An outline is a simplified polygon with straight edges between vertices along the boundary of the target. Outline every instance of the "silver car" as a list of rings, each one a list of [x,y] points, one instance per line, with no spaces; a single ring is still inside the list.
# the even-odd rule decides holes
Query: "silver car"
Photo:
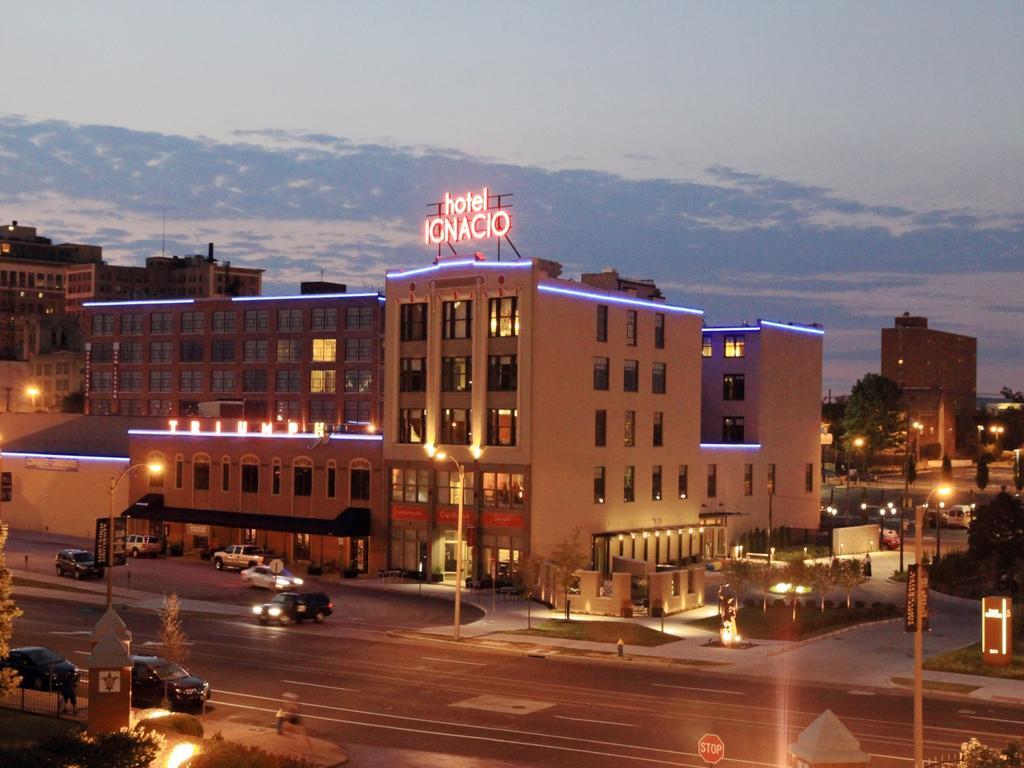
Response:
[[[241,578],[244,583],[250,586],[280,591],[293,589],[303,584],[303,580],[285,569],[275,575],[268,566],[256,565],[241,571]]]

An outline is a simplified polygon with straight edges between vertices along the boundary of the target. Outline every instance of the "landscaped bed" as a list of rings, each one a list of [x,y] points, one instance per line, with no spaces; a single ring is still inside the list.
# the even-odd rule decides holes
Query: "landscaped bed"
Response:
[[[549,619],[537,622],[531,630],[516,630],[505,634],[526,635],[541,638],[554,638],[609,643],[616,643],[621,638],[627,646],[633,645],[642,646],[655,646],[679,640],[679,638],[639,624],[624,622],[578,620],[568,621],[561,619]]]
[[[829,632],[845,627],[867,622],[889,619],[898,615],[898,608],[890,604],[880,604],[869,607],[838,607],[826,608],[823,612],[816,606],[802,606],[797,609],[795,622],[792,618],[792,605],[787,601],[769,605],[766,612],[757,607],[746,607],[740,610],[737,617],[738,632],[743,639],[800,640]],[[694,626],[713,632],[719,631],[720,621],[717,615],[694,622]]]
[[[1024,680],[1024,659],[1017,656],[1013,659],[1011,665],[1004,667],[990,666],[983,664],[980,642],[968,646],[931,657],[924,662],[924,669],[928,670],[995,677],[1020,680]],[[1019,637],[1017,643],[1019,648],[1021,644]]]

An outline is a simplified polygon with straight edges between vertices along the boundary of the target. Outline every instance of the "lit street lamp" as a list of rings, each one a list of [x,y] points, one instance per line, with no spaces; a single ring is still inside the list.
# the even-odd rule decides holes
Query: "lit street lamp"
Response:
[[[106,606],[108,610],[112,607],[113,589],[114,543],[114,498],[117,486],[134,469],[146,467],[150,475],[160,475],[164,469],[164,464],[157,462],[141,463],[132,465],[123,470],[117,477],[111,477],[108,495],[108,521],[106,559]]]
[[[994,445],[995,445],[994,452],[994,459],[998,461],[1001,456],[1000,444],[1001,436],[1005,431],[1005,427],[998,425],[990,425],[989,430],[995,436]]]
[[[863,437],[857,437],[853,440],[853,444],[859,453],[858,481],[860,479],[861,469],[864,467],[865,459],[863,452],[866,442]]]
[[[33,412],[37,410],[37,399],[41,394],[41,390],[38,386],[30,385],[25,388],[25,394],[32,399],[32,410]]]
[[[829,516],[829,520],[830,524],[829,529],[829,540],[830,558],[834,557],[834,519],[838,512],[838,509],[830,505],[826,510]]]
[[[432,444],[428,444],[424,447],[431,458],[443,462],[446,458],[454,463],[458,472],[458,490],[459,494],[458,503],[456,549],[456,575],[454,609],[454,621],[453,634],[455,642],[460,640],[462,576],[463,566],[463,532],[465,485],[465,470],[464,465],[458,462],[454,457],[436,449]],[[474,459],[479,459],[482,450],[477,446],[472,446],[471,451]]]

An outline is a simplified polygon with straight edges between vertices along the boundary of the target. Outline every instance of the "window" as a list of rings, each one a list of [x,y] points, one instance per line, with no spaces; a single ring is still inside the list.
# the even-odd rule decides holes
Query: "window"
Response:
[[[243,352],[243,362],[267,362],[267,357],[268,345],[266,339],[248,339],[244,341]]]
[[[320,338],[322,339],[312,339],[312,353],[311,360],[314,362],[336,362],[336,347],[337,341],[333,339]]]
[[[436,473],[436,500],[438,504],[458,504],[459,498],[459,490],[458,486],[459,476],[456,471],[449,471],[441,470]],[[464,474],[465,488],[464,505],[471,506],[475,503],[475,477],[472,471]]]
[[[631,465],[627,465],[624,470],[623,498],[624,502],[630,503],[635,501],[635,467]]]
[[[443,409],[442,414],[441,432],[440,443],[451,445],[468,445],[472,444],[471,419],[471,413],[469,409]]]
[[[214,311],[211,316],[212,320],[211,327],[213,333],[234,333],[236,329],[236,316],[234,311]]]
[[[268,330],[269,326],[269,314],[267,310],[246,310],[244,313],[244,332],[264,332]]]
[[[276,458],[272,460],[271,473],[271,491],[272,495],[279,495],[281,491],[281,460]]]
[[[753,496],[753,464],[748,463],[744,465],[744,496]]]
[[[334,460],[329,460],[326,470],[326,497],[330,499],[336,498],[337,492],[337,468]]]
[[[516,444],[516,431],[517,409],[487,409],[487,445],[496,446],[512,446]]]
[[[371,422],[371,401],[363,400],[346,399],[344,403],[344,421],[347,423],[367,424]],[[331,420],[334,419],[332,414]]]
[[[367,362],[371,360],[373,339],[368,338],[347,338],[345,341],[345,361]],[[334,340],[330,340],[332,344]]]
[[[445,301],[442,305],[442,339],[464,339],[471,338],[472,314],[472,302],[464,300],[458,301]]]
[[[608,332],[608,309],[607,305],[599,305],[596,307],[597,313],[597,319],[596,340],[599,342],[607,342]]]
[[[723,400],[728,401],[743,401],[745,398],[745,374],[723,374]]]
[[[708,464],[707,471],[707,498],[715,498],[717,495],[717,464]]]
[[[634,360],[625,360],[623,370],[623,391],[628,392],[638,392],[638,361]]]
[[[663,412],[654,412],[653,418],[652,439],[652,445],[655,447],[659,447],[663,446]]]
[[[247,370],[243,371],[242,388],[242,392],[263,392],[267,391],[267,371],[264,369],[256,369],[254,370]]]
[[[302,343],[300,339],[279,339],[276,344],[276,358],[278,362],[292,362],[297,363],[302,361]]]
[[[601,466],[594,466],[594,503],[602,504],[605,503],[605,467]]]
[[[122,371],[120,375],[119,384],[120,390],[126,392],[138,392],[142,391],[142,371]],[[122,407],[122,415],[129,415],[124,413]]]
[[[149,373],[149,392],[171,392],[171,371],[159,371],[151,370]]]
[[[149,399],[147,405],[148,411],[148,415],[153,416],[169,416],[171,412],[171,401],[159,399]]]
[[[113,388],[113,371],[91,371],[91,381],[90,386],[91,390],[99,392],[110,392]]]
[[[209,490],[210,484],[210,459],[206,454],[193,456],[193,486],[194,490],[205,491]]]
[[[222,492],[230,492],[230,467],[231,465],[229,457],[222,457]]]
[[[202,362],[204,358],[204,346],[202,341],[194,340],[180,341],[179,350],[179,362],[186,363]]]
[[[205,325],[203,312],[189,311],[181,313],[181,333],[203,333]]]
[[[655,348],[659,349],[663,349],[665,345],[665,315],[662,313],[655,313],[655,335],[654,340]]]
[[[427,325],[427,303],[407,303],[400,305],[400,337],[402,341],[421,341],[426,339]]]
[[[635,447],[635,441],[636,413],[632,410],[626,410],[624,422],[624,447]]]
[[[113,314],[94,314],[91,319],[91,329],[92,335],[113,335]]]
[[[157,312],[150,315],[150,332],[154,334],[168,334],[173,333],[173,317],[171,313]]]
[[[483,472],[481,475],[483,491],[483,505],[490,507],[517,507],[524,505],[524,476],[519,473],[495,472]]]
[[[470,389],[472,382],[472,361],[470,357],[442,357],[441,390],[446,391],[462,392]]]
[[[595,410],[595,446],[600,447],[606,446],[607,414],[606,410]]]
[[[297,400],[276,400],[274,407],[274,418],[279,421],[299,421],[301,417],[301,402]]]
[[[109,363],[113,361],[113,343],[109,342],[101,343],[94,342],[91,346],[90,351],[90,358],[92,363]],[[42,367],[38,366],[36,374],[38,376],[42,375]]]
[[[235,344],[234,340],[224,339],[215,339],[211,341],[211,362],[233,362],[235,359]]]
[[[741,334],[739,335],[728,335],[724,336],[724,357],[729,358],[741,358],[745,356],[745,336]]]
[[[594,390],[609,390],[609,358],[605,357],[594,357],[593,380],[593,384]]]
[[[517,387],[517,355],[493,355],[488,357],[488,390],[493,391],[515,391]]]
[[[662,469],[661,465],[654,465],[652,468],[652,501],[660,501],[662,498]]]
[[[175,488],[181,489],[183,487],[184,469],[184,461],[182,455],[177,455],[175,461]]]
[[[398,442],[403,443],[421,443],[425,442],[425,409],[406,408],[399,410],[399,429]]]
[[[334,394],[336,391],[336,370],[312,370],[310,373],[310,392],[317,394]]]
[[[171,362],[171,351],[172,349],[171,342],[150,342],[149,349],[149,363],[166,363]]]
[[[293,464],[293,496],[298,497],[312,497],[312,482],[313,468],[312,463],[309,459],[301,458],[297,458]]]
[[[637,346],[637,311],[633,310],[626,310],[626,344],[629,346]]]
[[[688,496],[688,465],[682,463],[678,468],[678,495],[680,499],[686,499]]]
[[[119,358],[121,363],[130,364],[143,363],[142,354],[142,342],[122,342],[119,351]]]
[[[345,371],[344,389],[345,393],[353,394],[368,393],[372,392],[372,371],[368,369],[349,369]]]
[[[813,463],[807,463],[805,466],[805,493],[812,493],[814,486],[814,467]]]
[[[702,334],[702,348],[701,353],[703,358],[711,358],[713,353],[712,346],[712,340],[710,334]]]
[[[181,392],[203,392],[203,372],[199,370],[194,371],[184,370],[179,373],[179,388]]]
[[[736,416],[725,416],[722,421],[722,443],[744,443],[744,418]]]
[[[371,498],[370,493],[370,469],[362,468],[350,467],[349,474],[350,500],[368,500]]]
[[[241,461],[241,488],[243,493],[259,493],[259,465],[255,457],[243,457]]]
[[[493,338],[502,337],[514,337],[519,335],[519,320],[518,297],[502,297],[489,299],[489,336]]]
[[[776,493],[776,465],[773,463],[768,465],[767,492],[770,496]]]
[[[143,325],[142,314],[138,313],[129,313],[121,316],[120,325],[122,335],[141,335],[143,332]]]
[[[321,307],[311,309],[311,330],[316,331],[333,331],[337,329],[337,309],[332,307],[326,308]]]
[[[426,363],[425,358],[401,358],[400,365],[399,390],[403,392],[423,392],[426,388]]]
[[[428,470],[393,468],[391,472],[391,500],[398,501],[425,503],[429,501],[430,474]]]
[[[279,309],[277,312],[277,330],[281,332],[302,331],[302,309]]]
[[[652,369],[652,393],[663,394],[666,392],[666,364],[662,362],[654,362]]]
[[[300,391],[300,376],[301,372],[299,370],[279,369],[276,372],[276,379],[275,388],[278,393],[296,393]]]
[[[235,372],[232,370],[213,370],[211,373],[211,392],[232,392],[235,388]]]
[[[373,307],[364,306],[362,307],[350,307],[346,308],[346,328],[350,330],[367,330],[373,328]],[[425,303],[421,306],[426,307]]]
[[[333,425],[336,420],[336,404],[333,400],[314,399],[309,401],[310,415],[310,420],[315,423],[321,422],[329,426]]]

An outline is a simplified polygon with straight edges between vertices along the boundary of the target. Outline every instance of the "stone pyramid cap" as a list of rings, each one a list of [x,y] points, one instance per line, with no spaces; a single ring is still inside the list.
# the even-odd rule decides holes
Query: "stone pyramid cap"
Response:
[[[868,755],[860,749],[859,743],[852,734],[830,710],[826,710],[799,735],[797,743],[789,746],[789,753],[813,765],[862,763],[866,764],[870,761]]]
[[[123,644],[112,632],[108,632],[100,638],[88,659],[88,665],[89,669],[106,668],[123,668],[132,666],[131,659]]]
[[[95,642],[103,635],[109,633],[113,633],[118,639],[124,643],[130,642],[131,638],[131,634],[123,621],[113,608],[109,608],[97,623],[91,635],[91,640]]]

